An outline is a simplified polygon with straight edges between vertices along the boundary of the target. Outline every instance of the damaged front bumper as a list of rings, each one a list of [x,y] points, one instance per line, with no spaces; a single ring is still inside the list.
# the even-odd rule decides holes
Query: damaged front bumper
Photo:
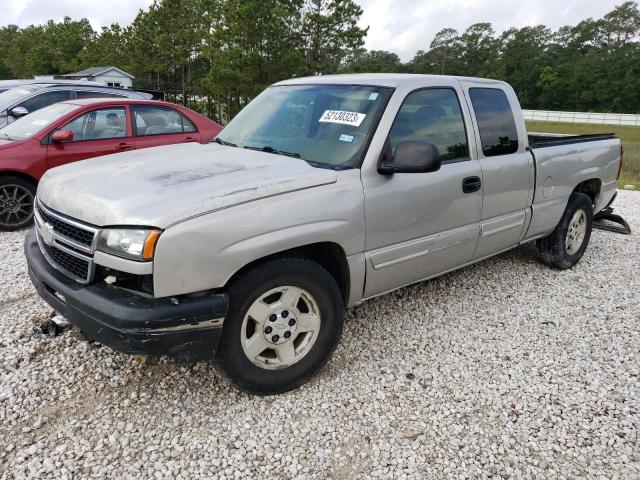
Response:
[[[150,298],[104,283],[84,285],[66,276],[51,266],[41,253],[34,230],[26,237],[24,249],[31,279],[41,297],[89,338],[124,353],[140,355],[166,355],[180,362],[193,362],[213,358],[222,333],[222,325],[228,306],[228,296],[224,294],[208,294],[200,296],[182,296],[166,298]]]

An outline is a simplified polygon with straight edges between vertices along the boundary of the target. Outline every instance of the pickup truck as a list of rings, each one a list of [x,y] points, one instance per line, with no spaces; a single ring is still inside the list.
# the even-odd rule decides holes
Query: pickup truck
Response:
[[[322,367],[340,339],[345,308],[409,284],[433,278],[535,240],[541,259],[553,268],[569,269],[581,259],[589,242],[594,215],[614,201],[622,154],[620,141],[613,135],[567,136],[528,135],[516,95],[510,85],[494,80],[438,76],[383,74],[299,78],[273,84],[246,106],[210,144],[173,145],[107,156],[52,169],[45,174],[37,190],[35,229],[26,238],[25,251],[33,284],[44,299],[89,338],[128,354],[165,355],[180,361],[214,360],[239,389],[269,395],[298,387]]]

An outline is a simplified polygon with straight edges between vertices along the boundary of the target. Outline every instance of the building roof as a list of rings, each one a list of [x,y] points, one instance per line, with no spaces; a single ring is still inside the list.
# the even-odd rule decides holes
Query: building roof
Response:
[[[115,70],[132,79],[134,79],[134,76],[116,67],[112,66],[105,66],[101,67],[92,67],[73,73],[60,76],[67,77],[74,77],[85,76],[94,77],[105,73],[111,70]]]

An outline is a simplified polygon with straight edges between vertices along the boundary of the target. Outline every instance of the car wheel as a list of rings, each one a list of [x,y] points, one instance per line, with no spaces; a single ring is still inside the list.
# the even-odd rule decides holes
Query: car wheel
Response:
[[[560,221],[553,233],[544,239],[538,240],[537,247],[545,264],[557,269],[570,269],[581,259],[588,245],[592,231],[593,215],[593,206],[590,197],[582,193],[572,193],[569,198],[568,204]]]
[[[28,181],[18,177],[7,176],[0,178],[0,231],[12,231],[24,228],[31,224],[33,220],[33,210],[36,191],[35,185]]]
[[[246,272],[234,281],[229,288],[230,304],[216,358],[223,371],[239,389],[257,394],[276,394],[296,388],[315,374],[328,359],[338,342],[342,331],[344,311],[344,300],[335,280],[325,269],[315,262],[306,258],[286,257],[269,261]]]

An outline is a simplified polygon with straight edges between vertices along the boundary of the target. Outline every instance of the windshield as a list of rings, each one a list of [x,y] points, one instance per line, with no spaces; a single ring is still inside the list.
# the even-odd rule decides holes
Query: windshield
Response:
[[[392,90],[388,88],[346,85],[298,85],[270,87],[258,96],[229,123],[216,139],[218,143],[276,153],[302,159],[313,165],[328,168],[346,168],[359,166],[364,152]]]
[[[41,109],[22,117],[0,129],[0,140],[23,140],[31,137],[46,127],[66,114],[78,108],[78,105],[66,103],[57,103]]]

